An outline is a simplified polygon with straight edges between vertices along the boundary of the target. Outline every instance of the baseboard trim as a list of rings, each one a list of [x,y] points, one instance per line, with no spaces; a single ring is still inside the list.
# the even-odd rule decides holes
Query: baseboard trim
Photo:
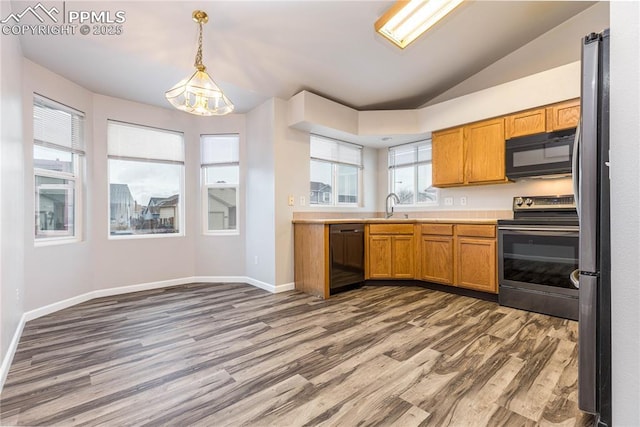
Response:
[[[0,366],[0,394],[2,391],[12,362],[22,333],[26,322],[25,315],[23,314],[20,319],[9,346],[3,358],[2,363]]]
[[[193,278],[188,278],[174,279],[162,281],[144,283],[97,290],[92,291],[35,309],[25,312],[26,322],[43,316],[90,300],[96,298],[110,296],[160,288],[181,285],[189,283],[193,283]]]

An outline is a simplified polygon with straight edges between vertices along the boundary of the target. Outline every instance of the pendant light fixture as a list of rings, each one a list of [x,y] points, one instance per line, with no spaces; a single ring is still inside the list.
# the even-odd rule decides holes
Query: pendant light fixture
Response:
[[[234,106],[206,71],[206,67],[202,64],[202,26],[208,22],[208,15],[203,11],[197,10],[192,13],[193,20],[197,23],[199,28],[198,39],[198,49],[196,55],[194,64],[196,71],[190,76],[181,81],[165,93],[165,96],[172,105],[178,109],[192,114],[204,116],[223,115],[230,113],[234,110]]]

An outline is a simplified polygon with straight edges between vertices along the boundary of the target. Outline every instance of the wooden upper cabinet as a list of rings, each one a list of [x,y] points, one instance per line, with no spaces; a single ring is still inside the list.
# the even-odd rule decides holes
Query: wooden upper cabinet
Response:
[[[462,185],[464,182],[464,134],[463,127],[460,127],[441,131],[433,132],[432,137],[432,181],[434,187],[443,186]]]
[[[546,110],[547,114],[547,131],[554,131],[577,127],[580,117],[580,99],[575,99],[573,100],[567,101],[549,106]]]
[[[504,118],[500,118],[474,123],[465,127],[466,136],[466,182],[473,184],[477,183],[506,182],[505,169],[505,157]]]
[[[545,132],[547,124],[547,110],[543,107],[522,112],[505,117],[505,139]]]

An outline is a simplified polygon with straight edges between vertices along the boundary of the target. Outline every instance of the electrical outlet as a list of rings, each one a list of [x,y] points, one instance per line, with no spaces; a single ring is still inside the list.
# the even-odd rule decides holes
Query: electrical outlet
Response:
[[[18,288],[16,288],[16,300],[18,300],[19,302],[20,298],[20,289]]]
[[[254,264],[257,265],[258,265],[259,261],[257,254],[255,257],[254,255]]]
[[[467,204],[467,198],[466,196],[462,196],[461,198],[460,196],[460,205],[462,206],[466,206]]]
[[[453,204],[453,197],[446,197],[445,196],[444,201],[445,206],[452,206]]]
[[[294,197],[293,195],[289,195],[288,198],[288,206],[294,206]]]
[[[305,206],[306,204],[306,200],[305,196],[300,196],[299,200],[300,206]]]

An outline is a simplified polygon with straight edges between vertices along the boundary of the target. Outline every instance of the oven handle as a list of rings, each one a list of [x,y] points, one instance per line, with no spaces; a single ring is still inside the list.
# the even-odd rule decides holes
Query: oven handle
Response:
[[[517,234],[526,234],[535,235],[537,234],[542,235],[546,235],[550,232],[561,234],[577,234],[579,231],[579,227],[571,228],[562,227],[564,228],[538,227],[525,227],[511,228],[499,227],[498,230],[511,232]]]

